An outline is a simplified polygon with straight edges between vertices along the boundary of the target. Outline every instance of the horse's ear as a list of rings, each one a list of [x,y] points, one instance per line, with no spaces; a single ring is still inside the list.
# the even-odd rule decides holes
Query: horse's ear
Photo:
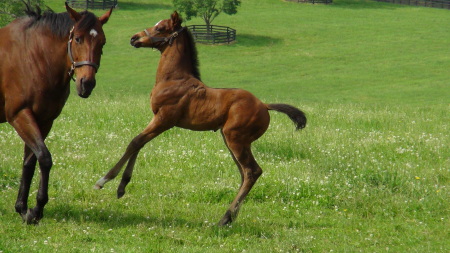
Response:
[[[111,9],[100,17],[99,16],[99,20],[103,26],[108,21],[114,7],[111,7]]]
[[[171,18],[172,24],[174,28],[175,29],[181,26],[182,20],[179,15],[177,11],[173,11],[175,12],[172,15],[171,13]]]
[[[72,20],[75,20],[73,21],[77,22],[81,19],[81,15],[77,12],[71,8],[69,6],[67,2],[65,2],[66,9],[70,16]]]

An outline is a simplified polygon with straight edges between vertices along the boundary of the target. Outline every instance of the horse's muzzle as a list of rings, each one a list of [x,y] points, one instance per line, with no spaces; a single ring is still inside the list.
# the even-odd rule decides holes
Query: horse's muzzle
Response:
[[[87,80],[85,78],[81,78],[80,81],[80,83],[77,90],[78,90],[78,95],[83,98],[88,98],[92,92],[92,91],[96,85],[96,83],[95,79],[91,79]]]

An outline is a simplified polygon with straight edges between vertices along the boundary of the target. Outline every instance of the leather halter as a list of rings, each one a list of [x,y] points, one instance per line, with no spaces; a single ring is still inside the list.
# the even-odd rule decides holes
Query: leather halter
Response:
[[[71,67],[71,68],[68,73],[72,80],[75,81],[75,79],[73,76],[75,68],[85,65],[87,65],[92,66],[95,70],[97,73],[99,66],[99,65],[91,61],[83,61],[75,62],[73,57],[72,50],[72,42],[74,34],[73,32],[74,30],[74,25],[70,31],[68,45],[68,50],[67,48],[68,55],[72,64]]]
[[[148,31],[146,30],[148,29],[144,29],[144,31],[147,36],[153,43],[158,42],[162,42],[162,43],[158,45],[158,47],[163,45],[168,42],[170,46],[171,45],[172,45],[175,38],[178,37],[179,34],[186,29],[185,27],[181,27],[178,31],[173,32],[170,36],[166,37],[152,37]]]

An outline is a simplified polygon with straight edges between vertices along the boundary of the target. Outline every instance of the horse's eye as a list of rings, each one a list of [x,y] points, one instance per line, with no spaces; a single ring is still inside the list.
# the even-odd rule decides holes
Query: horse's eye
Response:
[[[76,37],[75,40],[76,43],[80,44],[81,42],[81,38],[80,37]]]

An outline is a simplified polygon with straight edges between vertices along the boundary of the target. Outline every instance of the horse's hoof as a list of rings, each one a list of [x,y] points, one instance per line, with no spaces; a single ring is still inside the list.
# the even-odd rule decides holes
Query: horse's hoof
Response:
[[[23,220],[28,224],[26,225],[37,225],[42,217],[39,217],[35,212],[33,209],[28,209],[27,213],[24,215],[22,215]]]

